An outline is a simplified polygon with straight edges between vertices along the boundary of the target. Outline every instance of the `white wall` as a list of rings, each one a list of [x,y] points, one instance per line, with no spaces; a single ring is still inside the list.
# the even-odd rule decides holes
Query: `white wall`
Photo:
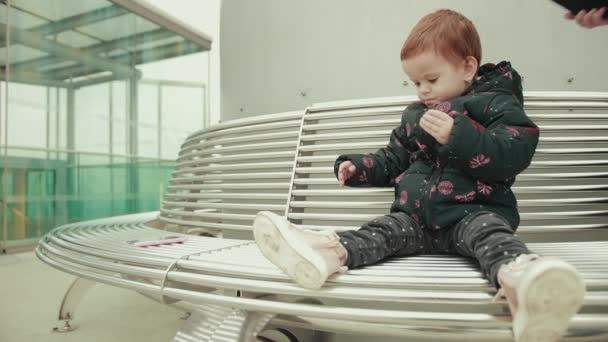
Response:
[[[608,91],[608,69],[605,63],[608,58],[608,26],[587,31],[563,19],[563,10],[549,0],[427,0],[310,0],[306,1],[286,0],[228,0],[223,3],[221,13],[222,67],[222,121],[239,117],[298,109],[315,102],[414,94],[412,86],[403,86],[405,77],[401,70],[399,58],[400,48],[410,30],[421,17],[439,8],[450,8],[461,12],[474,22],[480,34],[484,51],[482,62],[495,62],[509,59],[525,78],[524,86],[525,90],[575,90]],[[571,77],[575,78],[571,84],[566,81]]]

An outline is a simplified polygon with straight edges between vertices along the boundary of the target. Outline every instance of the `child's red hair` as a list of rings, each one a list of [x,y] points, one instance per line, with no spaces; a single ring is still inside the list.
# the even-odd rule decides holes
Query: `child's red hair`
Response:
[[[433,51],[449,61],[456,62],[463,60],[470,56],[474,57],[480,65],[482,55],[480,39],[477,30],[471,21],[460,13],[446,9],[442,9],[423,17],[414,27],[402,47],[400,57],[402,61],[417,54],[428,51]]]

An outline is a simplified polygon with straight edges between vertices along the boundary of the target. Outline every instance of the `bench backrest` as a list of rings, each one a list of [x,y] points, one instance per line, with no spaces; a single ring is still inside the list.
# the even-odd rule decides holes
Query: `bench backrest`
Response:
[[[195,133],[188,137],[183,144],[161,209],[160,220],[176,227],[198,228],[214,236],[223,231],[250,231],[253,218],[258,211],[265,210],[280,212],[285,211],[296,149],[297,141],[300,131],[302,111],[261,116],[224,123]]]
[[[393,198],[393,188],[339,189],[333,173],[333,162],[337,155],[344,153],[368,153],[386,145],[392,129],[398,125],[403,108],[414,100],[414,96],[314,104],[305,111],[275,114],[227,122],[191,135],[183,145],[161,212],[161,221],[181,226],[197,227],[210,231],[249,231],[256,211],[267,210],[287,214],[290,220],[310,228],[355,229],[372,217],[387,213]],[[519,231],[530,239],[547,241],[554,240],[596,239],[598,234],[608,240],[608,108],[608,93],[539,93],[526,93],[525,110],[541,128],[541,139],[532,164],[517,180],[514,190],[518,198],[522,219]]]
[[[600,231],[608,238],[608,144],[608,94],[560,94],[528,95],[525,102],[526,113],[541,127],[541,138],[531,166],[517,178],[513,188],[518,200],[522,220],[519,231],[535,240],[563,240],[567,232],[575,234],[566,240],[598,238],[588,234],[577,234],[584,230]],[[305,113],[288,213],[289,219],[310,228],[356,229],[373,217],[387,213],[394,198],[393,188],[373,188],[339,189],[333,173],[333,162],[337,155],[347,153],[369,153],[387,145],[391,130],[399,124],[402,110],[409,103],[407,98],[388,98],[373,100],[323,104],[312,106]]]

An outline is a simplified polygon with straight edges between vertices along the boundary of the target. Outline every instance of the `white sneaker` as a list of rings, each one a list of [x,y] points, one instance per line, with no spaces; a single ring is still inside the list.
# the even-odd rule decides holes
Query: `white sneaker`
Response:
[[[513,318],[513,332],[516,342],[550,342],[557,341],[567,330],[570,320],[579,310],[583,302],[585,291],[585,286],[577,270],[570,264],[560,259],[543,257],[533,254],[525,254],[519,256],[516,260],[501,267],[498,273],[498,280],[501,286],[497,296],[504,296],[509,304]]]
[[[293,280],[302,287],[313,290],[319,289],[331,274],[338,272],[343,272],[347,269],[344,265],[348,253],[341,244],[335,232],[331,231],[318,232],[302,229],[290,223],[286,218],[267,211],[262,211],[256,215],[253,225],[255,241],[262,253],[274,264],[283,271]]]

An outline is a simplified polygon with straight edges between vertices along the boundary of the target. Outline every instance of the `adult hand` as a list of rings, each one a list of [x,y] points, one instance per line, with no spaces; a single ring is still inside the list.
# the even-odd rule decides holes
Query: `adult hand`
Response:
[[[575,15],[571,12],[565,13],[565,18],[570,20],[574,20],[581,26],[589,29],[604,25],[608,25],[608,19],[604,18],[604,14],[608,11],[608,9],[605,7],[599,9],[595,8],[589,11],[582,10]]]

